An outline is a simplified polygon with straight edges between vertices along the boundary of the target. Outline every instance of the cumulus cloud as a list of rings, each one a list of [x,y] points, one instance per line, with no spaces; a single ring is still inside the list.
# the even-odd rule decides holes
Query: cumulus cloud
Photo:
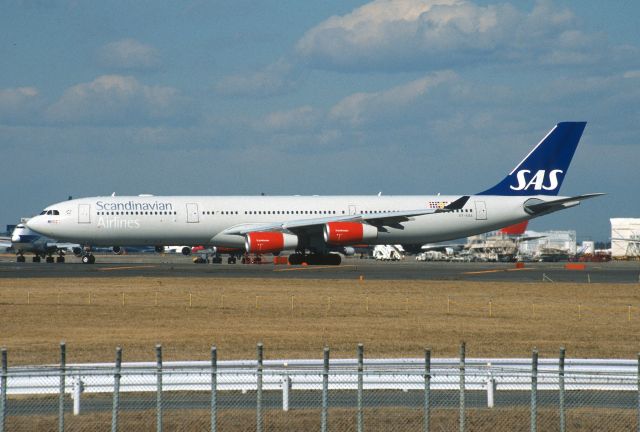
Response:
[[[108,68],[126,70],[152,70],[158,68],[161,62],[160,57],[157,50],[151,46],[130,38],[127,38],[105,44],[98,52],[98,58],[101,65]]]
[[[296,45],[296,53],[315,67],[348,71],[429,69],[449,67],[462,63],[466,64],[490,59],[504,61],[545,61],[549,63],[580,63],[599,60],[588,55],[599,36],[585,34],[576,28],[574,16],[569,10],[555,7],[551,1],[539,0],[530,12],[523,12],[508,4],[500,4],[481,6],[467,0],[375,0],[342,16],[333,16],[306,32]]]
[[[231,75],[224,78],[215,85],[215,90],[220,94],[231,96],[252,96],[263,97],[286,93],[297,87],[300,71],[298,68],[285,60],[281,59],[261,70],[245,74]]]
[[[374,120],[383,116],[389,116],[396,115],[422,98],[433,88],[446,83],[450,83],[458,78],[453,71],[440,71],[410,82],[380,92],[358,93],[347,96],[332,107],[328,116],[333,120],[345,122],[355,125],[359,125]]]
[[[0,89],[0,121],[8,122],[25,121],[34,116],[42,107],[43,102],[36,87],[19,87],[12,88]]]
[[[134,77],[117,75],[103,75],[90,82],[76,85],[67,89],[59,100],[49,107],[47,111],[47,118],[54,122],[105,125],[120,125],[141,124],[172,121],[178,119],[183,120],[188,116],[187,101],[177,89],[171,87],[153,86],[148,86],[141,83]]]

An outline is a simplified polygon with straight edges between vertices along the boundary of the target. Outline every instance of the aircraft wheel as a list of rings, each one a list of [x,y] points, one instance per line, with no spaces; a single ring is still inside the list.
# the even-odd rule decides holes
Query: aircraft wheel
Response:
[[[95,256],[91,254],[90,256],[89,254],[89,264],[94,264],[95,262]]]
[[[59,257],[56,257],[56,262],[59,263],[64,263],[65,261],[65,257],[61,256],[57,256]]]
[[[40,262],[41,260],[39,256],[36,256],[32,257],[32,262],[37,263],[35,262]]]
[[[302,264],[303,260],[303,255],[299,253],[295,253],[290,255],[289,254],[288,261],[289,259],[289,264],[294,265],[298,265]]]
[[[87,264],[91,263],[90,262],[89,255],[83,255],[81,259],[82,263]]]
[[[54,258],[51,256],[47,256],[46,259],[45,259],[47,263],[52,263],[54,262]]]
[[[17,255],[16,261],[19,263],[24,263],[25,261],[25,257],[23,255],[19,255],[18,257]]]
[[[340,265],[341,263],[341,256],[337,254],[333,253],[331,253],[326,255],[326,264],[329,265]]]

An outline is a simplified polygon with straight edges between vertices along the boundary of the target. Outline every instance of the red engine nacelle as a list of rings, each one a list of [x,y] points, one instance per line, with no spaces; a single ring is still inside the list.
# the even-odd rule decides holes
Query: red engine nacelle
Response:
[[[323,232],[325,243],[332,245],[352,245],[364,242],[366,243],[376,239],[378,235],[378,231],[376,227],[356,222],[331,222],[324,225]]]
[[[283,250],[291,250],[298,247],[298,237],[294,235],[278,232],[254,232],[246,235],[245,240],[245,248],[247,253],[270,253],[279,252]]]

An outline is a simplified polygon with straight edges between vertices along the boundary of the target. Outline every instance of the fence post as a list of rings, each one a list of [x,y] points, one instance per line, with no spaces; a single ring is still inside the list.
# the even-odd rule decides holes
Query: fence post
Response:
[[[113,394],[112,411],[111,432],[117,432],[118,428],[119,395],[121,372],[122,351],[122,347],[116,347],[116,355],[114,373],[114,387]]]
[[[0,383],[0,389],[1,387],[0,396],[0,432],[4,432],[5,430],[6,409],[7,391],[8,367],[7,362],[7,350],[4,346],[1,350],[2,364]]]
[[[217,350],[216,346],[212,346],[211,349],[211,432],[217,432]]]
[[[491,368],[491,364],[490,361],[487,365],[488,370],[487,391],[487,408],[494,408],[495,402],[496,380],[492,373]]]
[[[565,348],[561,346],[560,350],[559,365],[559,400],[560,432],[565,432],[566,428],[565,415]]]
[[[156,368],[157,381],[156,398],[156,417],[157,431],[161,432],[163,428],[162,419],[162,394],[163,380],[162,373],[163,375],[162,354],[162,347],[159,343],[156,346],[156,359],[157,363]]]
[[[363,432],[363,368],[363,364],[364,348],[362,343],[359,343],[357,348],[358,364],[358,372],[357,395],[357,432]]]
[[[321,432],[327,432],[328,412],[328,387],[329,365],[329,354],[330,352],[328,347],[325,347],[323,354],[323,364],[322,387],[322,400],[321,423]]]
[[[531,432],[537,432],[537,391],[538,369],[538,353],[537,349],[534,349],[532,355],[531,383],[531,403],[530,408],[531,412],[530,427]]]
[[[262,406],[263,398],[262,390],[263,382],[263,344],[258,342],[257,347],[257,394],[256,417],[256,432],[262,432],[263,428]]]
[[[64,341],[60,343],[60,359],[59,382],[59,387],[58,410],[58,428],[59,432],[64,432],[64,400],[65,392],[66,358],[66,345]]]
[[[460,386],[459,393],[459,428],[460,432],[465,432],[465,367],[466,345],[463,341],[460,346],[460,352],[459,375]]]
[[[289,375],[285,375],[282,379],[282,408],[285,412],[289,411],[290,396],[291,384],[291,379]]]
[[[431,351],[428,347],[425,351],[425,363],[424,386],[424,397],[423,430],[424,432],[428,432],[430,427],[430,392],[431,370]]]
[[[76,416],[80,414],[81,410],[81,394],[83,390],[83,384],[80,375],[77,375],[73,382],[72,394],[73,404],[73,415]]]

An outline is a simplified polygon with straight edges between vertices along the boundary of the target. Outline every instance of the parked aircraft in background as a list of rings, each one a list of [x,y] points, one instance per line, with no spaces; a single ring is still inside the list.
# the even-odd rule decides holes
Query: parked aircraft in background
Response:
[[[17,262],[25,262],[26,260],[24,253],[33,253],[32,262],[40,262],[42,258],[49,263],[57,262],[61,263],[65,262],[65,252],[70,251],[75,247],[79,248],[79,244],[65,243],[60,243],[52,239],[41,235],[29,229],[24,223],[19,223],[14,229],[10,238],[2,238],[0,241],[0,246],[12,249],[16,254],[16,258]]]
[[[490,231],[578,205],[582,201],[602,194],[557,197],[559,190],[586,124],[582,122],[558,123],[502,181],[491,188],[474,195],[430,196],[116,196],[83,198],[53,204],[27,223],[30,228],[45,235],[82,244],[102,245],[171,244],[242,248],[248,253],[276,253],[292,251],[288,261],[292,264],[340,264],[340,255],[331,253],[342,247],[358,244],[420,244],[450,240]],[[93,255],[85,254],[82,262],[94,262]]]

